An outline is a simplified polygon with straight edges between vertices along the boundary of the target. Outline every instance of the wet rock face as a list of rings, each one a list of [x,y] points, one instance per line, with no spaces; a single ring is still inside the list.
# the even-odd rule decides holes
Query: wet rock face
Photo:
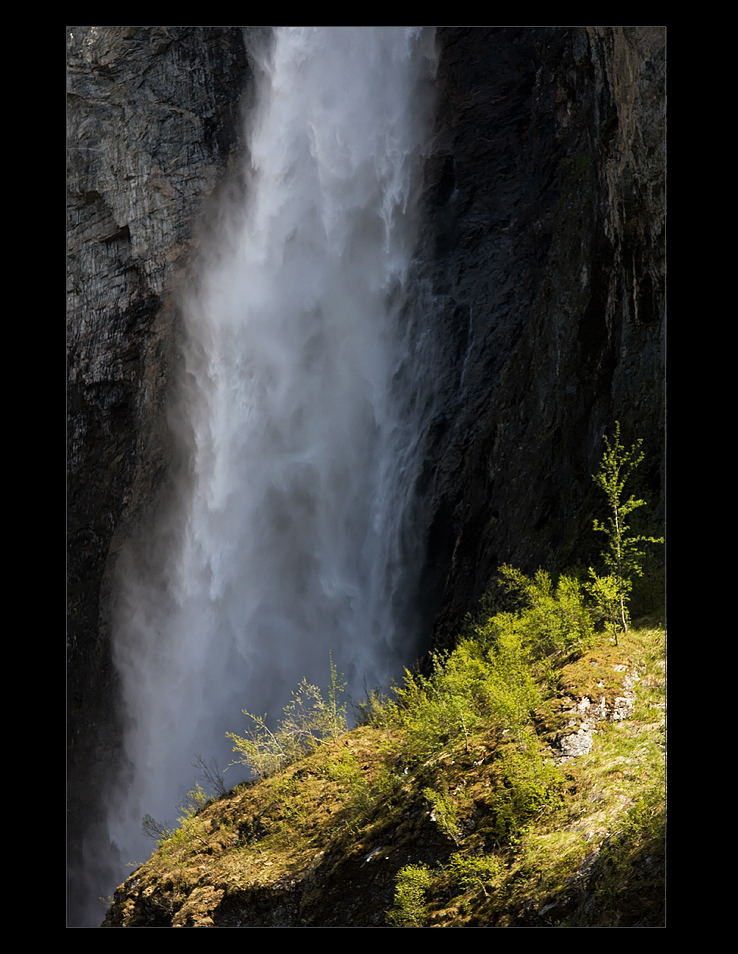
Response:
[[[104,764],[109,763],[116,741],[110,649],[101,620],[105,568],[115,530],[150,496],[166,468],[153,425],[163,398],[172,333],[172,311],[162,307],[173,270],[189,250],[195,218],[223,172],[237,140],[240,101],[250,73],[241,29],[69,27],[67,31],[68,121],[67,160],[68,527],[68,757],[70,860],[74,867],[82,831],[89,823]]]
[[[429,543],[426,582],[437,642],[450,638],[470,603],[485,591],[501,562],[511,562],[527,571],[583,558],[580,542],[590,536],[592,507],[599,506],[591,479],[602,454],[602,435],[620,419],[626,442],[643,437],[645,494],[663,518],[664,234],[664,29],[518,29],[439,30],[441,48],[438,147],[429,169],[427,255],[431,263],[445,362],[436,370],[441,408],[428,433],[425,484]]]

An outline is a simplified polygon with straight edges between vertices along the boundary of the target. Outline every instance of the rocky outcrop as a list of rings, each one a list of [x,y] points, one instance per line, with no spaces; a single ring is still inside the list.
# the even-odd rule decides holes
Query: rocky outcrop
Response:
[[[637,28],[446,28],[438,31],[440,51],[437,147],[427,171],[427,223],[420,253],[436,306],[434,333],[443,359],[435,370],[437,405],[425,439],[426,469],[418,488],[427,553],[422,595],[428,636],[444,644],[505,560],[528,570],[570,560],[590,525],[594,490],[591,479],[601,453],[601,435],[619,419],[626,439],[644,438],[644,490],[663,521],[664,409],[664,327],[665,29]],[[237,140],[239,109],[250,71],[242,31],[228,28],[69,28],[67,32],[69,97],[68,114],[68,657],[70,866],[82,869],[84,833],[93,822],[103,769],[117,753],[113,673],[105,624],[106,570],[117,543],[166,477],[168,456],[161,416],[177,313],[166,306],[175,271],[186,259],[204,198],[222,181]]]

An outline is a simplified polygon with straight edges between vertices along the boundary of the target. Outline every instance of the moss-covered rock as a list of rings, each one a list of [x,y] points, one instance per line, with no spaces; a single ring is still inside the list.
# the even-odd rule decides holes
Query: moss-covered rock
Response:
[[[360,726],[329,742],[272,777],[240,786],[191,815],[117,891],[104,925],[111,926],[376,926],[414,922],[400,885],[409,884],[407,871],[425,871],[421,898],[418,878],[409,885],[424,921],[434,925],[658,925],[664,922],[665,718],[664,629],[633,627],[615,650],[604,637],[585,653],[560,661],[556,683],[541,685],[542,702],[526,724],[513,732],[500,728],[498,714],[481,706],[472,728],[458,719],[456,731],[439,737],[431,756],[406,764],[406,731],[402,717],[388,702],[371,725]],[[567,725],[571,734],[586,720],[592,744],[579,755],[563,753],[560,743],[575,704],[598,694],[606,702],[589,706]],[[623,719],[608,701],[620,698],[627,683],[634,699]],[[459,652],[469,666],[470,654]]]

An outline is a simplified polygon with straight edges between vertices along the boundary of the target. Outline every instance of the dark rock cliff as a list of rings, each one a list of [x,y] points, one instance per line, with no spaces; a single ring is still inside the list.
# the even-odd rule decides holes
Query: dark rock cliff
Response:
[[[67,575],[68,743],[68,822],[71,913],[83,888],[84,871],[95,863],[84,857],[84,835],[90,833],[105,772],[119,749],[114,708],[115,680],[106,625],[107,567],[115,543],[164,477],[166,462],[160,420],[172,339],[172,311],[165,306],[174,271],[186,258],[204,201],[223,176],[238,135],[240,100],[248,84],[249,69],[241,29],[68,27],[67,31],[68,129],[67,138],[68,554]]]
[[[497,567],[507,560],[529,571],[584,556],[573,548],[587,538],[595,495],[591,477],[601,459],[603,434],[619,419],[627,441],[642,437],[647,457],[644,472],[649,500],[663,521],[664,405],[665,32],[662,28],[500,29],[439,30],[441,50],[438,143],[429,176],[431,211],[426,253],[432,264],[435,292],[445,303],[440,319],[451,362],[438,372],[444,398],[428,439],[427,476],[430,528],[427,573],[430,592],[441,593],[435,625],[439,641],[452,633],[465,609],[485,591]]]
[[[601,454],[603,432],[619,419],[627,441],[642,436],[649,460],[643,474],[657,517],[663,521],[664,407],[664,327],[665,32],[664,28],[441,29],[437,145],[427,172],[427,220],[421,253],[439,307],[437,332],[446,364],[436,370],[440,406],[428,432],[421,494],[427,541],[428,639],[446,640],[505,560],[529,569],[575,558],[574,542],[591,525],[592,475]],[[82,856],[106,766],[116,755],[115,683],[105,622],[107,567],[119,541],[167,473],[166,436],[159,427],[175,317],[165,303],[188,252],[204,200],[225,177],[250,68],[240,28],[67,28],[68,68],[68,795],[72,910],[81,871],[91,863]]]

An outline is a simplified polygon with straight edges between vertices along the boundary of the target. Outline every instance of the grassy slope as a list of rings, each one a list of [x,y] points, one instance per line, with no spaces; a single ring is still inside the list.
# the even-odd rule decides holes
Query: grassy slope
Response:
[[[376,714],[375,723],[348,732],[270,778],[242,785],[193,814],[116,892],[105,925],[347,925],[418,924],[443,925],[658,925],[664,923],[665,739],[665,630],[653,621],[644,620],[621,639],[618,647],[602,636],[591,649],[563,660],[547,678],[530,724],[512,735],[495,719],[464,720],[419,760],[410,757],[406,730],[388,706]],[[395,903],[398,872],[410,865],[421,867],[412,902]],[[560,739],[578,734],[589,752],[561,760]]]

